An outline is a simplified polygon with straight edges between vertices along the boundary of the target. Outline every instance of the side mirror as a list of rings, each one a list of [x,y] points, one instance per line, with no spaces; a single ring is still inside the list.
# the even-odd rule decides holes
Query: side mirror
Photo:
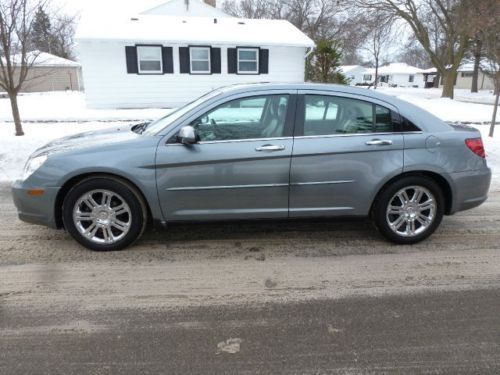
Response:
[[[196,143],[197,141],[196,133],[194,127],[187,125],[189,126],[183,126],[180,130],[177,136],[179,142],[183,144],[188,145]]]

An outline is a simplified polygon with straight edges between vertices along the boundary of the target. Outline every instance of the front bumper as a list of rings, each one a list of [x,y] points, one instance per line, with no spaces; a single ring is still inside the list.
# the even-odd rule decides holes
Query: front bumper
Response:
[[[455,213],[455,212],[467,210],[478,206],[487,200],[489,187],[491,182],[491,171],[488,167],[479,170],[455,173],[450,174],[454,184],[455,190],[453,202],[451,210],[451,214]]]
[[[15,205],[18,211],[18,215],[21,220],[29,223],[47,226],[53,228],[57,228],[57,225],[55,217],[55,206],[58,192],[60,188],[56,187],[43,187],[44,191],[43,195],[37,196],[28,195],[28,190],[33,188],[33,186],[26,186],[23,181],[19,180],[13,183],[12,188],[12,194]]]

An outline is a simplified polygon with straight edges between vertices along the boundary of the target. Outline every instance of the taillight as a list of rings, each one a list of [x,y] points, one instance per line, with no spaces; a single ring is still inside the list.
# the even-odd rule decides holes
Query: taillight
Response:
[[[483,158],[485,158],[485,152],[482,140],[481,138],[470,138],[465,140],[465,143],[468,148],[474,153],[479,156]]]

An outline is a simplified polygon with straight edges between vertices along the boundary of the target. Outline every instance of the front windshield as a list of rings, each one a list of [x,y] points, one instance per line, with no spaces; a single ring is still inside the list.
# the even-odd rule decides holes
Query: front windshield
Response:
[[[184,106],[177,109],[171,112],[165,116],[158,119],[150,123],[144,131],[143,134],[150,135],[156,134],[199,105],[208,100],[222,93],[219,89],[208,93],[189,103]]]

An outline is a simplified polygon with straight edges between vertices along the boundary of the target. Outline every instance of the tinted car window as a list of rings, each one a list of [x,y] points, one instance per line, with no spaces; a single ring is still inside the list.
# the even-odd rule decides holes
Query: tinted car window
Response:
[[[249,97],[233,100],[223,104],[201,116],[190,124],[195,127],[200,141],[209,141],[228,140],[251,139],[278,137],[283,136],[289,95],[268,95],[264,96]]]
[[[399,122],[393,111],[385,107],[361,100],[343,97],[312,95],[305,95],[305,102],[304,129],[304,136],[317,135],[352,134],[360,133],[383,132],[392,132],[399,131]]]

